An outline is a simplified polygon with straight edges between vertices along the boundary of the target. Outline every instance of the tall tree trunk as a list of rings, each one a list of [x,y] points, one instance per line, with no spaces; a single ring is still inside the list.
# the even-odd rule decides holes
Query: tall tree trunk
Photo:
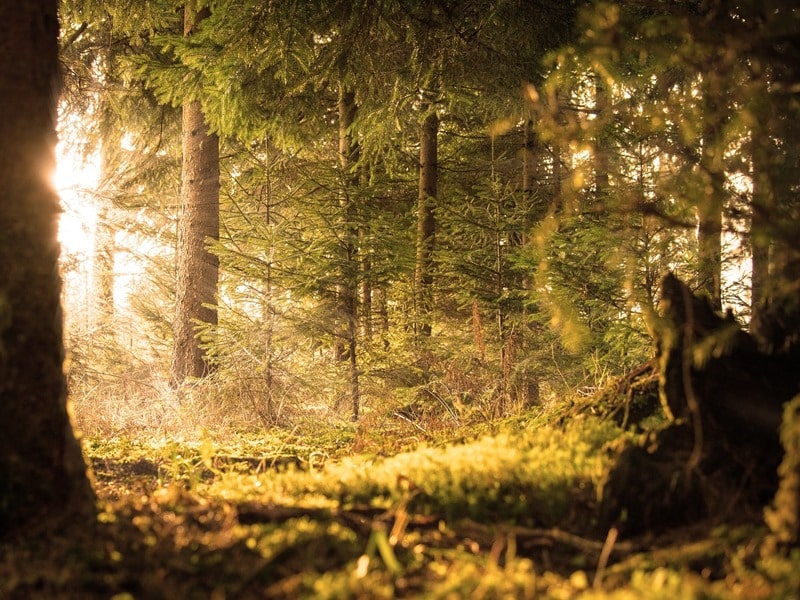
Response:
[[[539,168],[539,156],[536,139],[535,125],[533,119],[528,119],[524,125],[523,134],[522,186],[522,192],[530,205],[532,198],[537,189]]]
[[[94,500],[80,448],[75,438],[68,418],[63,361],[62,321],[57,234],[59,203],[47,176],[54,170],[55,123],[58,71],[57,45],[58,29],[56,0],[21,2],[0,0],[0,37],[5,48],[0,54],[0,158],[0,532],[18,531],[33,519],[58,516],[73,522],[87,523],[94,515]]]
[[[207,247],[208,241],[219,240],[219,141],[217,135],[209,132],[199,101],[188,101],[183,104],[182,129],[182,152],[181,212],[179,225],[176,294],[176,314],[174,328],[174,347],[171,380],[174,385],[180,384],[188,377],[203,377],[209,373],[209,364],[197,334],[197,324],[217,325],[216,297],[218,282],[219,260]],[[196,14],[188,5],[185,12],[184,32],[187,37],[193,33],[198,23],[208,14],[206,8]]]
[[[366,346],[371,345],[373,333],[373,306],[372,299],[373,293],[371,275],[371,271],[372,267],[369,252],[367,248],[368,240],[368,231],[366,226],[362,225],[359,229],[359,244],[361,251],[359,256],[360,276],[359,296],[361,324],[361,329]],[[362,215],[361,220],[363,224],[367,215]]]
[[[539,191],[539,171],[540,149],[537,142],[534,121],[530,118],[524,125],[522,175],[522,190],[527,216],[521,237],[521,245],[526,246],[530,243],[528,232],[545,217],[547,206]],[[518,397],[525,406],[539,403],[540,396],[538,379],[526,372],[518,383]],[[526,304],[523,308],[526,335],[523,335],[521,352],[529,352],[528,343],[531,320],[527,317],[529,309]],[[522,289],[530,293],[533,289],[533,277],[527,268],[523,273],[521,279]]]
[[[434,109],[427,105],[423,108],[427,113],[423,120],[420,130],[420,161],[417,218],[417,232],[415,278],[415,294],[417,333],[420,336],[430,337],[432,329],[433,295],[432,291],[434,266],[433,259],[436,225],[435,214],[438,180],[438,117]]]
[[[121,127],[111,103],[104,94],[99,98],[97,109],[97,121],[101,137],[100,152],[100,178],[95,201],[98,205],[94,241],[93,285],[94,303],[92,312],[94,329],[113,336],[112,324],[114,316],[115,255],[114,204],[118,194],[115,178],[119,170],[118,154],[120,145]],[[110,48],[101,67],[102,77],[106,85],[119,82],[113,71],[112,65],[117,57],[118,51]]]
[[[114,276],[115,250],[114,233],[109,214],[110,210],[108,206],[102,206],[98,208],[95,235],[93,273],[94,301],[94,316],[96,329],[105,333],[113,333],[111,326],[114,315]]]
[[[770,237],[768,229],[768,216],[772,209],[773,202],[771,182],[769,176],[769,168],[765,154],[766,150],[760,147],[755,147],[753,154],[752,197],[752,211],[750,227],[750,240],[752,251],[751,274],[751,313],[750,332],[758,339],[762,338],[762,311],[767,295],[767,283],[769,279],[770,257]],[[755,144],[766,143],[770,143],[764,140],[757,140]]]
[[[555,136],[552,141],[550,146],[552,166],[551,175],[551,199],[550,211],[559,211],[564,208],[563,187],[564,172],[562,160],[562,149],[560,136]],[[550,106],[551,116],[555,126],[559,128],[563,126],[565,121],[564,113],[562,107],[564,103],[562,96],[564,94],[559,90],[555,90],[550,99]]]
[[[389,332],[390,328],[388,307],[387,288],[386,284],[380,284],[375,289],[375,295],[376,313],[381,343],[384,351],[388,351],[391,346],[389,338]]]
[[[609,151],[610,142],[608,131],[611,121],[611,98],[607,87],[601,76],[597,76],[595,80],[595,103],[599,125],[594,144],[595,190],[596,199],[600,202],[604,202],[607,198],[609,187]]]
[[[710,300],[712,305],[717,311],[721,311],[721,254],[722,214],[723,204],[721,190],[724,176],[720,173],[710,173],[708,178],[710,191],[703,199],[698,207],[698,236],[699,278],[700,288]]]
[[[702,153],[699,163],[700,172],[702,179],[703,193],[698,204],[698,278],[700,291],[709,298],[714,309],[721,312],[722,231],[723,209],[725,194],[724,184],[725,180],[721,142],[723,116],[718,102],[720,93],[715,76],[710,74],[709,79],[703,87],[705,107],[703,128]]]
[[[351,132],[357,109],[354,92],[341,84],[339,99],[339,156],[343,179],[342,183],[343,191],[340,200],[343,218],[344,236],[344,257],[338,296],[340,304],[339,312],[345,321],[345,328],[341,335],[344,340],[345,350],[343,355],[348,361],[348,375],[349,393],[353,422],[358,419],[360,402],[358,364],[358,286],[357,279],[360,268],[358,257],[358,239],[359,233],[356,221],[356,204],[353,196],[359,184],[358,175],[355,171],[359,156],[359,147]]]

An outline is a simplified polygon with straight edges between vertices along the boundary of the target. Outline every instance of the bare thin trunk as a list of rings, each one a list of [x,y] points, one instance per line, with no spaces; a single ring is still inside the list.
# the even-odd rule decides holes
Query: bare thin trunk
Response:
[[[417,333],[422,336],[430,337],[432,330],[433,292],[432,294],[434,264],[433,259],[436,227],[435,210],[438,182],[438,117],[435,111],[426,106],[427,113],[420,127],[420,161],[417,218],[418,227],[417,232],[415,281]]]
[[[114,256],[115,252],[114,233],[109,214],[108,206],[101,206],[98,211],[96,223],[93,274],[95,301],[94,317],[97,328],[107,333],[112,333],[111,325],[114,317]]]
[[[760,337],[762,333],[762,311],[767,295],[767,283],[769,279],[770,252],[769,233],[767,229],[767,220],[773,203],[771,182],[769,178],[767,165],[763,164],[765,158],[761,149],[754,151],[753,164],[752,211],[750,233],[750,239],[752,251],[751,276],[751,317],[750,330],[753,335]]]
[[[522,189],[522,200],[525,218],[521,232],[518,237],[519,246],[527,246],[530,242],[528,233],[532,227],[539,223],[546,213],[546,204],[540,192],[540,166],[541,154],[536,135],[534,121],[530,118],[525,124],[523,131]],[[534,288],[532,275],[527,269],[523,274],[521,280],[522,289],[530,291]]]
[[[595,140],[594,156],[595,166],[595,191],[596,199],[602,202],[607,198],[609,187],[609,147],[610,141],[608,133],[608,127],[610,122],[611,100],[608,89],[602,78],[598,76],[595,83],[595,101],[599,128]]]
[[[388,351],[391,346],[389,338],[389,331],[390,327],[388,305],[387,293],[385,285],[380,285],[375,290],[375,302],[377,305],[376,313],[377,315],[381,342],[384,350]]]
[[[371,344],[373,333],[373,317],[372,312],[373,308],[372,297],[373,296],[372,283],[370,276],[372,266],[368,252],[363,250],[367,243],[368,234],[365,227],[360,227],[359,232],[360,247],[363,249],[360,255],[360,275],[359,298],[361,309],[361,328],[364,339],[367,345]]]
[[[342,315],[345,322],[345,329],[342,334],[344,345],[342,356],[348,359],[348,379],[352,421],[358,420],[360,399],[358,365],[358,295],[357,278],[360,267],[358,259],[358,229],[356,225],[356,202],[353,196],[359,184],[358,175],[354,171],[358,161],[359,149],[357,141],[353,137],[351,129],[355,119],[357,109],[354,93],[341,84],[339,100],[339,156],[342,173],[343,192],[340,201],[344,224],[344,257],[338,292],[340,307],[338,312]]]

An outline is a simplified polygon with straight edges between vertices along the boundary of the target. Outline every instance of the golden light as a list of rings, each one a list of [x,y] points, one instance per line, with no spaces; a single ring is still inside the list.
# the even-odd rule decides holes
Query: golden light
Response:
[[[53,178],[53,184],[61,200],[63,212],[59,224],[59,240],[65,253],[90,257],[93,250],[97,211],[94,196],[100,177],[99,161],[96,156],[91,156],[86,159],[71,153],[68,147],[60,144],[57,148],[57,166]]]

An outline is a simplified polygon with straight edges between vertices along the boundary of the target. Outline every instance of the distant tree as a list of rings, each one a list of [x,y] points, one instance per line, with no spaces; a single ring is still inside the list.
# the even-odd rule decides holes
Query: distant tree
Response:
[[[3,115],[0,125],[0,429],[0,532],[26,525],[31,519],[52,515],[84,522],[93,515],[94,503],[79,445],[74,436],[67,413],[58,264],[59,247],[56,239],[59,205],[48,177],[54,169],[55,123],[58,74],[57,44],[58,38],[57,1],[41,0],[22,3],[3,0],[0,4],[0,109]]]
[[[339,129],[339,162],[341,169],[341,186],[340,202],[342,222],[340,235],[342,254],[339,281],[337,285],[338,299],[338,311],[345,326],[336,334],[339,338],[336,345],[343,344],[343,349],[337,352],[338,358],[348,360],[349,399],[352,410],[351,419],[358,420],[360,399],[358,365],[358,280],[359,276],[357,206],[359,179],[358,168],[359,148],[356,136],[352,129],[357,109],[354,92],[344,84],[340,84],[338,103]]]
[[[567,276],[561,281],[544,281],[548,295],[563,284],[577,322],[601,324],[605,341],[618,324],[634,324],[636,312],[651,308],[659,271],[677,271],[720,310],[727,303],[746,319],[750,309],[757,318],[752,324],[765,346],[784,347],[797,335],[798,289],[797,199],[798,183],[796,98],[793,94],[798,81],[796,37],[799,15],[791,2],[781,0],[765,3],[748,0],[737,4],[710,2],[596,4],[585,8],[579,21],[580,42],[556,53],[546,89],[571,89],[570,116],[562,128],[551,123],[541,131],[571,148],[575,171],[564,190],[577,200],[591,245],[576,244],[582,238],[569,229],[576,221],[565,213],[550,227],[549,270]],[[604,203],[594,206],[586,201],[591,190],[581,156],[602,138],[606,141],[595,159],[596,182],[606,189]],[[590,276],[569,281],[571,259],[603,248],[602,261],[586,262]],[[608,95],[595,96],[595,106],[582,101],[581,80],[601,76]],[[585,310],[589,298],[603,298],[610,311],[598,322],[603,306]],[[752,256],[752,283],[745,267]],[[632,308],[631,319],[620,317]]]
[[[424,116],[420,125],[419,171],[418,180],[416,259],[415,270],[415,294],[417,334],[424,337],[430,337],[432,330],[434,267],[434,258],[436,234],[436,219],[435,215],[439,167],[438,160],[438,139],[439,119],[434,106],[423,103]]]

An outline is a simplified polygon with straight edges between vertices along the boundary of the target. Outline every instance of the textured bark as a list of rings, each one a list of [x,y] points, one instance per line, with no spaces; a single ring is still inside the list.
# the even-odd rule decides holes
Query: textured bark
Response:
[[[179,223],[176,298],[176,318],[174,328],[174,352],[172,368],[172,382],[178,385],[188,377],[204,377],[209,370],[204,349],[200,347],[197,331],[198,324],[217,324],[216,296],[218,279],[218,258],[207,249],[208,243],[219,238],[219,156],[217,136],[208,132],[199,102],[188,102],[183,108],[183,157],[181,198],[182,212]]]
[[[85,464],[69,421],[66,403],[66,386],[63,371],[63,349],[57,233],[59,204],[48,178],[54,167],[58,27],[55,0],[23,2],[0,0],[0,115],[0,239],[0,532],[23,526],[34,518],[58,516],[80,524],[94,515],[93,494],[87,478]]]
[[[171,379],[174,386],[191,377],[203,377],[209,373],[209,365],[197,334],[197,327],[204,325],[217,325],[216,299],[219,265],[218,258],[208,250],[208,243],[219,239],[219,141],[217,135],[210,133],[199,101],[188,101],[183,105],[182,138],[183,159],[182,164],[181,211],[178,235],[178,254],[176,292],[176,314],[174,326],[174,348]],[[190,35],[202,15],[195,15],[186,8],[185,35]]]
[[[434,263],[433,259],[436,225],[435,210],[438,182],[438,117],[435,111],[430,110],[422,122],[420,132],[420,163],[417,219],[418,227],[417,234],[415,282],[418,334],[424,336],[430,336],[432,329],[433,296],[432,292]]]

